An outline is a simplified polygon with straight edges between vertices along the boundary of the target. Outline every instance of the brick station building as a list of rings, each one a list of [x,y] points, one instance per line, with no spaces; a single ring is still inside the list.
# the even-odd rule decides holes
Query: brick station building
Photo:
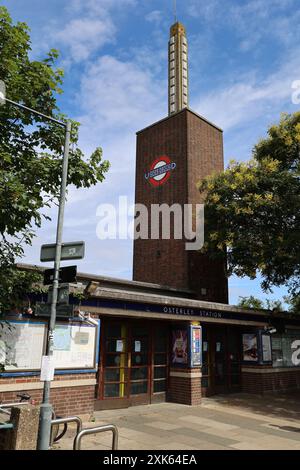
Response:
[[[76,304],[76,291],[85,292],[78,309],[98,320],[98,327],[88,327],[76,317],[71,323],[62,314],[58,315],[58,330],[56,343],[57,364],[51,390],[51,400],[57,414],[66,415],[91,413],[95,410],[158,402],[167,400],[188,405],[200,405],[202,396],[241,391],[260,394],[300,388],[300,319],[287,314],[243,309],[228,305],[228,283],[226,275],[226,262],[213,260],[195,250],[186,250],[186,239],[165,238],[137,238],[134,243],[133,281],[115,279],[89,274],[78,274],[78,285],[73,286],[70,302]],[[223,170],[223,135],[221,129],[188,108],[188,76],[187,41],[184,28],[179,22],[172,26],[169,44],[169,116],[137,132],[136,181],[136,204],[143,204],[150,212],[153,205],[196,205],[202,203],[196,184],[206,176]],[[43,384],[40,380],[40,361],[45,348],[44,342],[47,326],[46,318],[36,310],[34,318],[14,314],[8,318],[19,332],[12,343],[12,349],[19,348],[17,359],[23,366],[11,365],[0,376],[0,401],[14,401],[17,393],[27,391],[36,401],[41,401]],[[34,266],[20,265],[20,269],[44,270]],[[36,354],[30,350],[29,338]],[[33,356],[27,361],[26,354]]]
[[[267,311],[247,310],[224,304],[199,300],[189,291],[135,281],[128,281],[85,274],[78,274],[78,284],[73,290],[86,290],[87,298],[81,302],[80,311],[87,312],[100,321],[99,328],[100,334],[95,344],[95,366],[91,369],[57,369],[51,387],[51,400],[57,413],[63,415],[91,413],[95,410],[168,401],[190,405],[200,405],[202,396],[242,391],[261,394],[300,388],[300,320],[286,313],[277,314]],[[38,403],[42,397],[42,383],[40,379],[40,370],[32,371],[4,372],[0,378],[0,400],[7,402],[15,401],[17,393],[28,392]],[[43,317],[23,318],[16,321],[28,322],[45,321]],[[67,322],[59,316],[57,324],[67,326]],[[266,329],[271,327],[278,329],[272,336]],[[38,269],[37,267],[22,265],[21,269]],[[199,330],[201,354],[199,359],[198,340]]]

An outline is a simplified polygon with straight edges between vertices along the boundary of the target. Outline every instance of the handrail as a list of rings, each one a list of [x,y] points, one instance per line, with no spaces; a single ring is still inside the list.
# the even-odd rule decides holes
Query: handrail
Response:
[[[82,428],[82,421],[79,417],[75,416],[71,417],[62,418],[52,419],[51,422],[51,427],[55,426],[53,425],[66,424],[72,422],[76,422],[77,426],[77,429],[76,436],[81,432]],[[67,425],[59,436],[54,439],[54,442],[58,442],[57,441],[62,438],[65,433],[67,429]],[[53,443],[53,442],[51,442],[51,446]]]
[[[31,405],[31,403],[30,402],[26,402],[22,401],[24,402],[17,402],[4,404],[0,404],[0,409],[11,408],[16,406]]]
[[[4,404],[0,404],[0,413],[7,414],[5,415],[9,415],[11,414],[10,411],[7,411],[8,408],[11,408],[16,406],[25,405],[30,405],[30,403],[26,402],[22,401],[24,402],[17,402]]]
[[[13,429],[14,427],[13,423],[1,423],[0,421],[0,430],[5,429]]]
[[[116,426],[114,425],[105,425],[101,426],[92,428],[88,428],[81,431],[76,435],[73,446],[73,450],[81,450],[81,441],[83,437],[83,436],[87,435],[100,433],[108,431],[112,431],[113,436],[112,445],[112,450],[117,450],[118,448],[118,431]]]

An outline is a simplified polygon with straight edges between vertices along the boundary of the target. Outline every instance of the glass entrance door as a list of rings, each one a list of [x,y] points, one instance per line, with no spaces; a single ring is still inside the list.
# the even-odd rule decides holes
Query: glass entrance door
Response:
[[[168,368],[168,328],[163,324],[154,324],[149,322],[119,321],[104,321],[102,329],[102,345],[99,378],[98,398],[107,403],[103,407],[115,407],[128,406],[132,404],[144,404],[153,401],[163,401],[166,395]],[[98,403],[97,406],[101,409],[102,405]]]
[[[237,327],[203,326],[203,346],[202,355],[203,359],[202,372],[202,392],[204,396],[228,392],[239,391],[241,384],[241,331]]]
[[[149,331],[147,327],[133,325],[131,328],[130,343],[131,341],[130,354],[130,382],[129,386],[130,388],[129,392],[131,396],[149,393],[149,374],[151,359],[149,356]]]

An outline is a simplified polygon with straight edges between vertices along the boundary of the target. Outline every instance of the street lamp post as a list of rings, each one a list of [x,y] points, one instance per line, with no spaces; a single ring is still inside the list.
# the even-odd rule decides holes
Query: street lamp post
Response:
[[[65,137],[63,161],[61,185],[60,190],[59,206],[57,223],[55,256],[53,289],[51,307],[51,313],[48,332],[46,355],[51,362],[53,354],[53,337],[56,319],[56,309],[58,292],[59,278],[59,273],[61,257],[63,226],[66,194],[68,167],[69,154],[71,130],[71,121],[63,122],[55,119],[21,104],[6,98],[5,82],[0,81],[0,105],[8,103],[21,109],[42,117],[47,120],[55,123],[65,129]],[[52,409],[50,402],[50,392],[51,380],[44,380],[43,399],[40,412],[40,420],[38,442],[37,450],[48,450],[49,448],[51,431]]]

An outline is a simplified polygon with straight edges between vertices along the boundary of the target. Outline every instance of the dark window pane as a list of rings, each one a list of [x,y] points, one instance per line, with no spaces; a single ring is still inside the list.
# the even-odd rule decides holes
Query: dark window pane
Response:
[[[154,357],[154,364],[157,365],[163,365],[167,363],[167,355],[163,353],[164,354],[155,354]]]
[[[231,363],[230,367],[231,369],[231,373],[234,374],[239,374],[240,372],[240,364],[238,363]]]
[[[132,329],[132,337],[147,336],[148,336],[148,329],[147,327],[139,326],[133,326]]]
[[[167,336],[166,331],[160,332],[162,331],[158,331],[155,336],[154,341],[154,351],[157,352],[166,352],[167,348]]]
[[[209,371],[208,364],[203,364],[202,367],[202,374],[204,375],[208,375],[209,373]]]
[[[154,390],[153,388],[154,393],[161,392],[167,391],[166,390],[166,380],[160,380],[158,381],[154,381]]]
[[[127,354],[107,354],[105,358],[105,366],[110,366],[114,367],[123,366],[127,366]]]
[[[202,377],[202,381],[201,384],[203,388],[205,388],[209,387],[209,378],[207,377]]]
[[[218,385],[224,385],[225,383],[225,364],[222,362],[217,362],[215,365],[215,384]]]
[[[126,388],[126,384],[105,384],[104,389],[104,396],[107,398],[122,398],[127,395]]]
[[[131,395],[133,395],[147,393],[147,386],[148,382],[146,381],[142,382],[137,382],[131,383],[131,386],[130,391]]]
[[[121,326],[122,325],[107,325],[106,330],[106,336],[108,337],[117,338],[121,338],[122,336],[122,329],[124,334],[124,330],[125,328],[123,326],[123,330]],[[125,337],[126,335],[126,334],[124,335]]]
[[[154,378],[156,379],[161,378],[165,378],[166,376],[166,367],[155,367],[154,370]]]
[[[231,377],[231,381],[232,385],[239,385],[240,383],[240,375],[233,374]]]
[[[132,356],[132,366],[138,366],[147,365],[148,363],[148,355],[146,354],[133,353]]]
[[[143,367],[141,368],[132,368],[131,371],[131,380],[138,380],[147,379],[148,377],[148,369],[147,367]]]
[[[119,369],[106,369],[105,372],[105,382],[121,382],[125,380],[127,380],[127,369],[121,369],[117,368]]]

